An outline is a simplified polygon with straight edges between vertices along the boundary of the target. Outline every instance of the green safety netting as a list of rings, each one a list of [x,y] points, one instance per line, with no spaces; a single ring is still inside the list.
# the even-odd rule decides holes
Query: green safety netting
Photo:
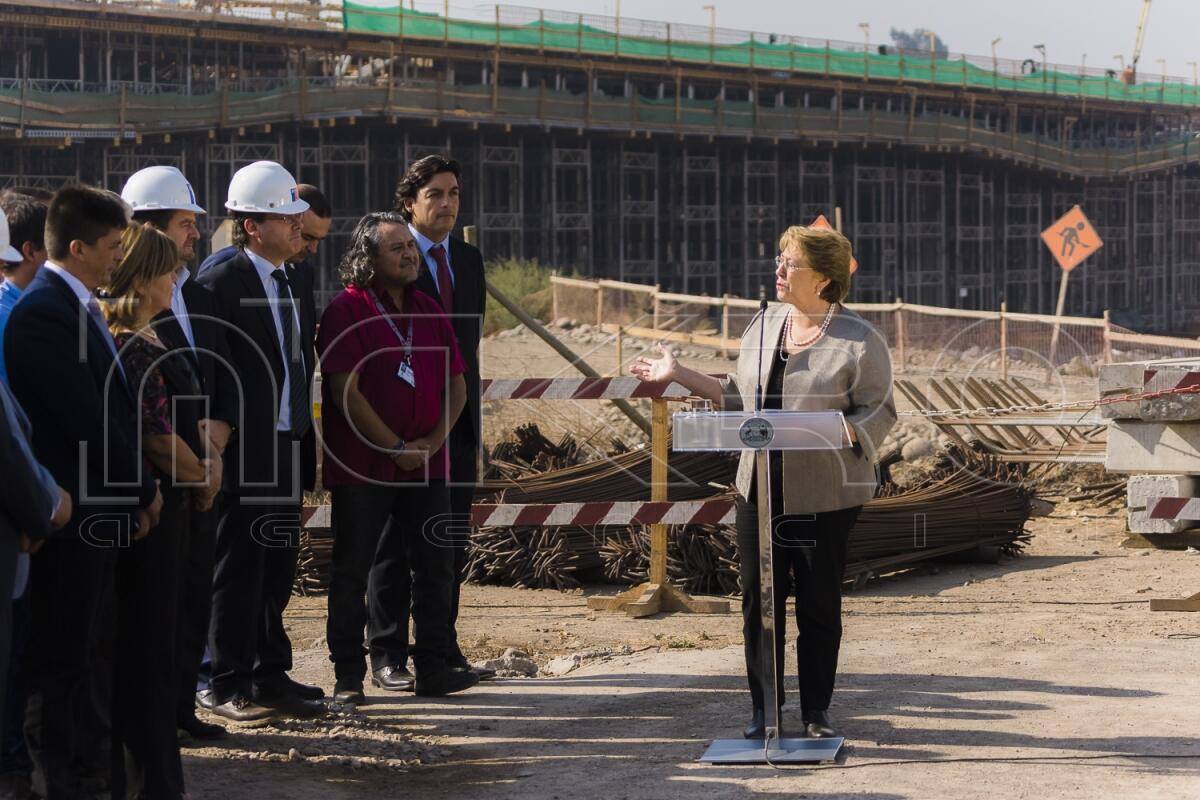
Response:
[[[367,5],[347,1],[342,5],[345,30],[401,36],[409,38],[549,49],[596,55],[612,55],[741,66],[852,77],[929,83],[1031,93],[1175,105],[1200,105],[1200,88],[1190,84],[1161,82],[1129,85],[1106,75],[1081,75],[1049,70],[1018,76],[999,74],[961,59],[953,60],[890,54],[865,53],[787,43],[766,43],[751,39],[738,43],[709,43],[620,35],[589,25],[537,20],[522,25],[454,19],[415,10]]]

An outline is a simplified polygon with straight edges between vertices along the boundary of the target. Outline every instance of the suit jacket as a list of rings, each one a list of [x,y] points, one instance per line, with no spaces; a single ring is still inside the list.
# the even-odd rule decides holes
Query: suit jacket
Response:
[[[12,313],[5,341],[5,355],[13,394],[25,410],[33,430],[33,453],[74,500],[74,519],[54,535],[77,538],[81,520],[95,513],[127,512],[150,505],[157,491],[151,469],[145,468],[140,449],[140,410],[120,370],[115,367],[112,352],[102,337],[106,335],[87,315],[70,286],[52,270],[42,269],[32,281]]]
[[[209,418],[225,422],[232,426],[237,425],[237,387],[235,375],[231,372],[225,324],[218,314],[212,293],[190,278],[182,287],[182,293],[193,335],[195,349],[190,345],[178,320],[170,309],[161,313],[154,321],[154,327],[161,340],[176,354],[189,359],[200,380],[202,393],[207,401],[207,409],[199,402],[194,410],[198,418]]]
[[[285,368],[272,310],[266,303],[266,296],[259,275],[249,257],[239,249],[230,259],[213,265],[195,280],[212,295],[215,314],[224,324],[227,351],[241,389],[235,421],[235,432],[225,455],[225,490],[241,495],[275,493],[271,487],[286,488],[288,476],[277,473],[277,425]],[[314,350],[315,314],[311,270],[288,269],[297,305],[305,376],[300,376],[311,388],[316,361]],[[311,490],[315,483],[315,433],[311,427],[300,443],[302,488]]]
[[[790,357],[783,376],[783,410],[842,410],[847,424],[853,428],[860,447],[823,450],[783,451],[783,509],[774,509],[774,513],[799,514],[824,512],[862,505],[873,497],[877,483],[875,467],[878,449],[897,420],[892,393],[892,368],[887,343],[880,334],[859,315],[843,307],[833,318],[824,336],[808,349]],[[723,381],[723,407],[728,410],[754,409],[756,386],[766,387],[777,354],[783,327],[792,306],[778,302],[753,319],[743,335],[735,373]],[[739,494],[753,502],[757,499],[748,496],[754,469],[754,451],[741,452],[736,484]],[[760,359],[760,329],[764,348]]]
[[[50,519],[57,501],[57,485],[52,474],[34,458],[30,441],[32,429],[27,416],[4,382],[0,380],[0,475],[4,476],[0,483],[0,537],[13,536],[23,533],[36,540],[45,538],[50,532]]]
[[[466,368],[464,373],[467,395],[466,407],[450,434],[452,480],[475,482],[476,460],[474,456],[482,441],[482,436],[479,350],[486,304],[486,287],[483,260],[480,250],[459,239],[451,237],[449,241],[450,259],[455,278],[454,293],[454,312],[451,322]],[[440,295],[426,264],[422,258],[422,268],[415,286],[440,303]]]

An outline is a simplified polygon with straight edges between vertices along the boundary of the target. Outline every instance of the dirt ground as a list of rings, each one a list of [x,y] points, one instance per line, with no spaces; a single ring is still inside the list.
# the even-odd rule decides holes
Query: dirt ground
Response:
[[[696,762],[712,738],[738,737],[749,715],[737,604],[725,615],[664,615],[638,620],[587,609],[584,595],[472,586],[465,587],[459,636],[469,657],[478,661],[518,647],[543,666],[557,656],[591,652],[577,669],[557,677],[499,679],[452,698],[432,700],[373,691],[364,707],[336,710],[327,719],[235,731],[220,747],[184,751],[188,786],[194,798],[523,798],[722,798],[754,795],[872,800],[984,797],[1079,798],[1200,798],[1200,614],[1149,612],[1149,599],[1184,597],[1200,590],[1200,553],[1123,549],[1123,517],[1080,505],[1062,504],[1050,517],[1031,520],[1032,540],[1025,556],[995,564],[941,564],[877,579],[846,596],[839,680],[831,714],[848,739],[840,763],[813,768],[713,767]],[[332,689],[333,678],[324,643],[325,599],[295,598],[286,615],[297,658],[293,676]],[[483,353],[494,374],[546,376],[559,365],[535,344],[488,340]],[[554,412],[495,410],[487,418],[493,437],[524,417],[578,432],[596,426],[597,413],[560,404]],[[721,360],[697,358],[694,365],[720,372]],[[785,707],[785,726],[798,724],[798,708]],[[788,686],[794,692],[794,653],[789,653]]]

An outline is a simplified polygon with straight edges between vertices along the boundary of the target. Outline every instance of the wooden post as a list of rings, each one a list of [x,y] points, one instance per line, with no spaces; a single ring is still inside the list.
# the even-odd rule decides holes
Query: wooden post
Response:
[[[661,306],[657,286],[656,288],[653,301],[652,323],[652,327],[656,332],[659,328]]]
[[[1113,363],[1112,358],[1111,335],[1111,310],[1105,309],[1103,313],[1103,319],[1104,323],[1103,330],[1102,363],[1107,364]]]
[[[597,326],[601,325],[603,320],[604,290],[603,286],[598,283],[596,287],[596,324]]]
[[[558,284],[553,279],[556,275],[558,271],[552,271],[551,280],[552,306],[552,323],[556,323],[560,319],[559,310],[559,293]]]
[[[1069,275],[1069,271],[1063,270],[1061,278],[1051,339],[1048,370],[1048,374],[1054,372],[1059,338],[1060,337],[1061,321],[1064,311]]]
[[[905,330],[903,310],[903,303],[900,297],[896,297],[896,308],[894,312],[897,346],[897,372],[903,372],[905,368],[906,357],[905,336]]]
[[[722,305],[722,325],[721,330],[722,342],[721,353],[723,358],[729,358],[729,353],[727,345],[729,337],[730,326],[728,301],[729,295],[725,293]]]
[[[729,613],[729,601],[694,598],[669,583],[667,575],[668,549],[668,527],[664,524],[650,525],[651,555],[647,582],[612,597],[590,597],[587,602],[589,608],[597,610],[623,611],[632,617],[639,618],[665,611],[700,613]],[[664,501],[668,500],[669,416],[668,400],[656,397],[652,402],[651,445],[651,501]]]
[[[1001,380],[1007,381],[1008,363],[1007,365],[1008,331],[1007,306],[1006,301],[1002,301],[1000,311],[1000,370]]]
[[[835,230],[839,233],[843,233],[842,207],[838,206],[834,209],[835,217]]]
[[[623,326],[618,324],[616,332],[616,364],[614,373],[614,377],[621,376],[623,368]]]
[[[667,400],[656,397],[652,402],[652,451],[651,474],[651,501],[666,501],[668,493],[668,458],[669,418]],[[651,526],[651,550],[649,576],[649,583],[662,585],[667,583],[667,566],[668,530],[666,524],[656,524]]]

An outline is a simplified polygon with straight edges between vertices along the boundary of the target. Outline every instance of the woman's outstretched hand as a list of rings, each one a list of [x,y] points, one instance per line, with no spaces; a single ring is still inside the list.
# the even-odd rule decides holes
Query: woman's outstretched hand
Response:
[[[630,373],[640,381],[657,383],[670,381],[675,379],[678,365],[671,349],[665,345],[659,344],[657,348],[663,357],[656,359],[651,359],[644,355],[637,358],[630,366]]]

